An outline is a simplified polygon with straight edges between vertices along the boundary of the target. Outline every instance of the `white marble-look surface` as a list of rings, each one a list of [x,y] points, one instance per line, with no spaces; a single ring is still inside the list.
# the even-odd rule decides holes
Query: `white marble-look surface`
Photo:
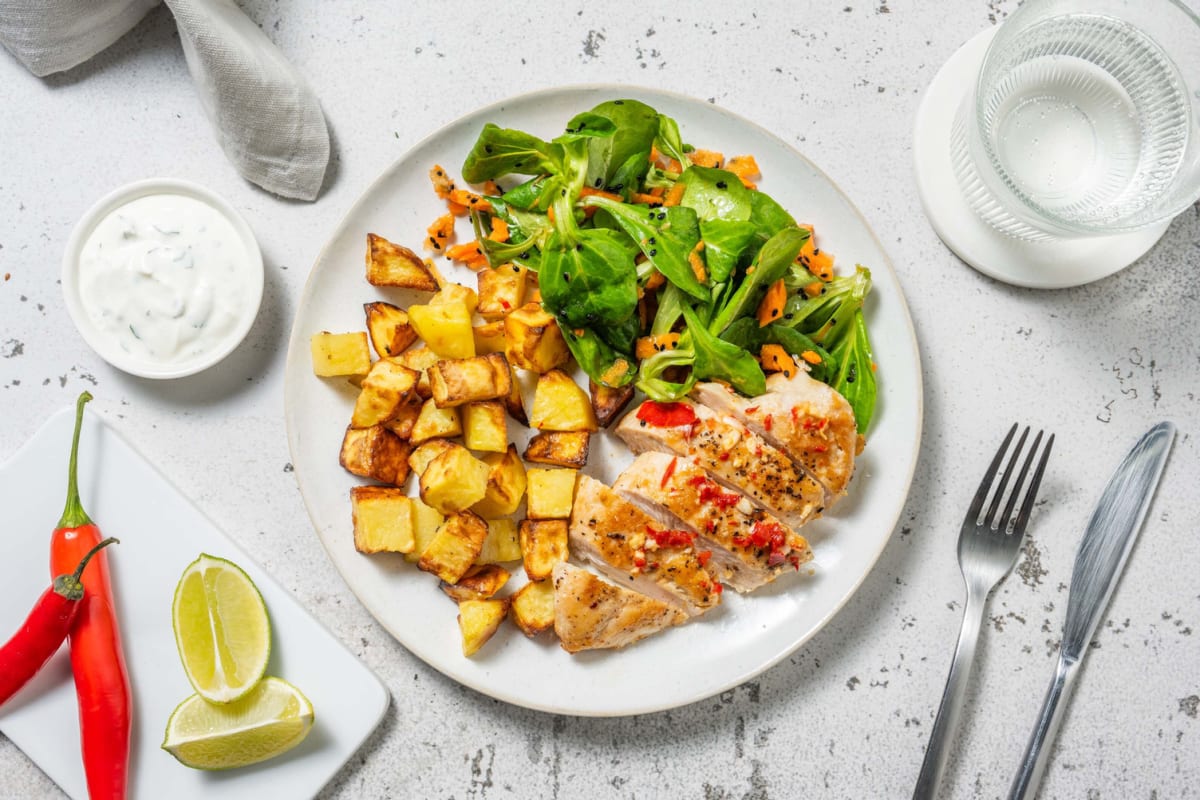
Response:
[[[161,7],[109,51],[64,75],[36,80],[0,51],[0,458],[12,453],[47,417],[86,387],[98,396],[93,406],[383,678],[394,698],[385,723],[321,796],[341,798],[894,798],[910,794],[945,679],[964,597],[954,552],[962,512],[1001,433],[1017,419],[1053,430],[1059,438],[1019,568],[994,593],[944,798],[1004,797],[1055,661],[1073,556],[1083,526],[1110,472],[1140,432],[1162,418],[1176,421],[1181,431],[1152,512],[1084,668],[1043,787],[1042,798],[1180,798],[1200,795],[1200,512],[1196,430],[1200,422],[1200,207],[1186,211],[1142,262],[1108,280],[1070,291],[1031,291],[1001,285],[964,267],[940,244],[921,213],[911,172],[910,126],[922,89],[958,44],[1011,11],[1013,2],[838,2],[457,4],[254,0],[242,3],[311,83],[327,112],[336,150],[326,192],[315,205],[280,201],[241,181],[220,153],[192,90],[171,18]],[[282,417],[282,375],[289,324],[307,272],[328,232],[375,175],[425,135],[481,104],[527,90],[580,81],[658,86],[711,100],[780,134],[824,168],[854,199],[889,249],[907,292],[925,367],[925,427],[915,483],[899,528],[860,591],[824,631],[778,666],[734,691],[670,712],[623,720],[560,717],[514,708],[457,686],[409,655],[357,604],[312,533],[291,471]],[[195,378],[163,383],[134,379],[107,366],[77,336],[63,308],[58,276],[62,248],[75,221],[97,197],[126,182],[161,174],[200,182],[228,198],[256,229],[268,268],[263,310],[247,341],[222,367]],[[0,798],[57,797],[59,791],[15,747],[0,737]]]

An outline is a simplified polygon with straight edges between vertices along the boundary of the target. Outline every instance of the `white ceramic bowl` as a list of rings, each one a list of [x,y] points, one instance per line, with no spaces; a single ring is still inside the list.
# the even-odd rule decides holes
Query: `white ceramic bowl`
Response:
[[[241,343],[251,328],[260,308],[264,285],[264,274],[261,251],[250,227],[231,205],[215,193],[197,184],[177,179],[154,178],[139,181],[120,187],[102,198],[85,213],[70,235],[63,258],[62,283],[67,310],[83,339],[103,359],[118,369],[137,376],[154,379],[171,379],[196,374],[221,361]],[[245,298],[237,324],[230,334],[214,348],[195,357],[170,364],[156,365],[131,356],[93,323],[82,302],[79,277],[80,258],[84,245],[99,222],[119,207],[140,198],[160,194],[182,195],[197,200],[218,212],[233,226],[244,247],[248,264]]]

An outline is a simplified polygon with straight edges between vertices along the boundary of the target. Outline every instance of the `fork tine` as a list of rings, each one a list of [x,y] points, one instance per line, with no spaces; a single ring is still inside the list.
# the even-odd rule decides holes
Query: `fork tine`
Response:
[[[1019,497],[1030,468],[1037,454],[1044,432],[1039,430],[1014,484],[1008,502],[1000,519],[1001,529],[1006,529],[1013,520],[1012,513]]]
[[[1046,447],[1036,469],[1028,492],[1020,510],[1014,525],[1014,533],[1023,536],[1037,493],[1047,462],[1056,437],[1052,433],[1047,441]]]
[[[996,472],[1011,441],[1019,425],[1014,422],[989,466],[971,503],[966,519],[971,525],[976,523]]]
[[[984,523],[986,527],[992,528],[995,518],[1006,488],[1024,447],[1030,428],[1026,425],[1009,459],[995,492],[992,502],[989,507]]]

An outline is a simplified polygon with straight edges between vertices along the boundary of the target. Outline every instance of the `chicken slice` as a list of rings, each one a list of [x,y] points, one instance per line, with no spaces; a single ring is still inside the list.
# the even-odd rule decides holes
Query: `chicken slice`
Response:
[[[571,554],[595,565],[599,571],[618,584],[679,608],[691,617],[701,613],[720,602],[721,585],[703,566],[694,546],[695,535],[684,531],[666,530],[651,517],[599,481],[580,474],[568,531]]]
[[[797,569],[813,557],[806,540],[765,511],[757,508],[741,495],[725,490],[688,459],[663,453],[643,453],[616,480],[613,488],[654,517],[660,525],[670,528],[681,528],[697,534],[701,560],[709,553],[708,569],[737,591],[747,592],[772,581],[784,570]]]
[[[560,562],[553,570],[555,613],[554,628],[563,649],[571,653],[592,649],[620,648],[688,619],[687,615],[674,606],[610,583],[586,570],[566,562]]]
[[[857,429],[852,409],[844,397],[831,387],[801,371],[789,378],[778,372],[767,379],[767,393],[754,398],[745,398],[722,384],[707,382],[697,384],[692,393],[693,399],[719,413],[733,417],[779,449],[826,489],[829,495],[827,506],[843,495],[853,474],[857,440]]]
[[[667,405],[690,408],[696,417],[693,422],[672,427],[653,424],[638,417],[652,401],[646,401],[638,410],[625,416],[618,425],[616,432],[636,454],[653,450],[688,457],[720,483],[744,494],[756,505],[769,511],[795,530],[822,512],[826,501],[826,490],[798,467],[783,453],[741,424],[704,406],[683,401]],[[656,420],[656,414],[642,414]]]

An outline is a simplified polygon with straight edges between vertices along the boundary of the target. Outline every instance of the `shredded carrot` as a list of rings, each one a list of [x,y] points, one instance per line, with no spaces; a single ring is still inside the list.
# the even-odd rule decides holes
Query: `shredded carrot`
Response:
[[[662,205],[662,199],[660,195],[656,195],[644,193],[635,193],[631,195],[631,202],[637,204],[645,204],[655,208]]]
[[[787,297],[787,289],[784,281],[781,277],[769,287],[762,300],[757,310],[756,318],[760,327],[764,327],[780,318],[783,312]]]
[[[449,213],[439,217],[427,230],[428,236],[426,244],[427,249],[441,251],[454,238],[454,216]]]
[[[814,248],[811,253],[805,254],[802,250],[799,260],[813,275],[822,281],[830,281],[833,277],[834,257],[826,251]]]
[[[817,280],[808,284],[803,287],[804,292],[810,297],[817,297],[823,292],[823,285],[821,281]]]
[[[462,205],[448,200],[447,205],[448,209],[453,216],[458,217],[466,216],[470,210],[468,206]]]
[[[660,272],[656,271],[651,273],[646,282],[645,287],[646,290],[653,291],[662,286],[666,281],[665,276]]]
[[[810,350],[806,350],[800,353],[800,357],[809,364],[815,365],[821,363],[822,359],[815,351]]]
[[[456,189],[449,192],[448,202],[454,204],[467,207],[468,209],[485,213],[492,213],[492,207],[489,201],[477,194],[464,189]]]
[[[751,154],[731,157],[727,162],[725,168],[739,177],[745,187],[753,190],[757,188],[754,180],[762,176],[755,159]]]
[[[683,165],[677,160],[673,158],[668,158],[667,163],[666,170],[678,174],[683,172]]]
[[[478,241],[472,241],[451,247],[446,250],[447,257],[472,269],[477,270],[488,265],[488,261]]]
[[[760,352],[760,360],[764,370],[770,372],[782,372],[785,377],[791,377],[797,369],[796,363],[783,347],[777,344],[764,344]]]
[[[648,160],[652,164],[656,163],[660,159],[660,154],[656,146],[652,145]]]
[[[447,199],[451,191],[454,190],[454,183],[443,168],[439,165],[435,164],[429,171],[429,175],[435,192],[439,198]]]
[[[648,193],[650,195],[657,198],[662,198],[666,191],[665,187],[661,186],[655,186],[650,189]]]
[[[615,202],[624,202],[624,199],[621,195],[591,187],[584,186],[580,191],[580,197],[596,196],[606,198]]]
[[[693,164],[697,166],[713,168],[721,168],[724,161],[724,157],[722,153],[702,149],[697,149],[688,155]]]
[[[667,193],[663,201],[663,206],[668,207],[678,206],[682,199],[685,189],[684,185],[676,182]]]
[[[555,220],[555,211],[553,206],[549,206],[546,212],[547,218],[552,224]]]
[[[499,186],[494,180],[488,180],[482,185],[483,193],[490,196],[499,196],[503,194],[503,190]]]
[[[648,358],[659,352],[675,349],[678,345],[680,333],[667,333],[663,334],[643,337],[638,338],[635,343],[635,357],[640,360]]]
[[[700,240],[689,254],[688,257],[689,264],[697,280],[701,283],[707,282],[707,273],[705,264],[700,255],[704,248],[704,241]]]
[[[493,241],[502,243],[509,241],[509,228],[507,223],[502,219],[498,217],[493,217],[491,221],[491,231],[487,238]]]

